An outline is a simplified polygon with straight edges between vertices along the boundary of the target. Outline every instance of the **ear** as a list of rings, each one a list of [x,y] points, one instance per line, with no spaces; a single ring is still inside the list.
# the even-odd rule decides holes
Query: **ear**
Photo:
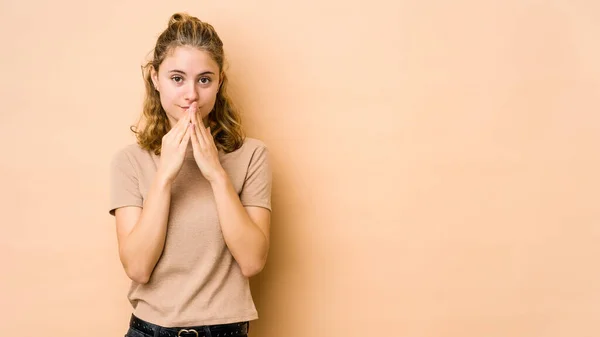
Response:
[[[219,83],[217,93],[221,90],[221,87],[223,83],[224,76],[224,72],[221,72],[219,78]]]
[[[153,83],[153,85],[157,91],[159,91],[158,86],[158,74],[154,67],[152,65],[150,70],[151,74],[151,78]]]

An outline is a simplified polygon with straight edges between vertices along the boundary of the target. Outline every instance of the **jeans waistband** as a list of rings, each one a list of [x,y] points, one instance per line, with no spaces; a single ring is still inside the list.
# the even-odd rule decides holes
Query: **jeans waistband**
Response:
[[[249,322],[241,322],[225,324],[185,327],[163,327],[143,320],[132,314],[130,321],[130,327],[142,332],[148,335],[156,337],[228,337],[243,336],[248,333],[249,326]]]

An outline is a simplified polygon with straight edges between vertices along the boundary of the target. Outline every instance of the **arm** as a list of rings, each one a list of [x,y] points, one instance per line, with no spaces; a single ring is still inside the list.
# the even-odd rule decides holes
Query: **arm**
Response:
[[[193,130],[189,124],[195,104],[194,103],[188,113],[162,138],[160,166],[152,182],[146,199],[142,208],[138,206],[141,199],[137,179],[130,169],[124,169],[115,161],[113,167],[113,189],[122,191],[114,195],[122,194],[130,196],[136,206],[118,207],[115,212],[120,260],[129,278],[138,283],[147,283],[164,249],[171,198],[171,189],[172,183],[180,170],[184,159],[186,148]]]
[[[216,202],[222,232],[226,243],[233,256],[240,266],[242,271],[243,275],[249,278],[259,273],[263,268],[266,262],[269,248],[269,238],[270,214],[270,210],[260,207],[244,207],[241,202],[226,173],[223,170],[211,183]]]
[[[118,208],[115,212],[120,259],[126,273],[131,280],[143,284],[147,283],[154,268],[164,248],[171,195],[171,183],[157,174],[151,187],[143,208],[134,206]]]
[[[271,174],[266,146],[254,153],[249,166],[244,188],[239,197],[226,172],[221,165],[214,139],[209,128],[205,128],[198,115],[191,137],[195,160],[204,177],[209,181],[214,195],[221,228],[226,245],[241,269],[243,275],[249,278],[259,273],[263,268],[266,262],[269,246],[270,209],[266,208],[270,206]],[[255,206],[243,207],[242,200],[249,205],[248,201],[257,202]]]

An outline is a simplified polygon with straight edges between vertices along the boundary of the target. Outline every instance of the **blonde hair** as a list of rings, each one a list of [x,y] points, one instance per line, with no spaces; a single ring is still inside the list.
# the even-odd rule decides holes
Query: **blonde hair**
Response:
[[[166,113],[161,105],[159,93],[155,89],[151,77],[151,69],[158,71],[160,65],[168,54],[176,47],[185,46],[191,46],[209,53],[212,58],[219,66],[221,83],[217,95],[214,107],[208,116],[208,123],[217,148],[226,152],[232,152],[242,146],[244,139],[239,112],[236,108],[227,92],[228,79],[224,70],[225,60],[223,45],[213,26],[185,13],[176,13],[171,16],[167,27],[158,38],[154,50],[152,59],[142,67],[146,93],[143,105],[143,111],[137,126],[132,126],[130,130],[136,134],[138,144],[143,148],[153,152],[157,155],[161,153],[162,138],[171,129]],[[138,128],[142,123],[144,119],[142,127]]]

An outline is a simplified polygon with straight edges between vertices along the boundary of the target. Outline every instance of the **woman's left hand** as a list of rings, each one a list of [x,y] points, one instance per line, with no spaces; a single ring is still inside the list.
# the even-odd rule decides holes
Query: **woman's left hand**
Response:
[[[192,132],[191,140],[193,149],[193,154],[196,162],[203,176],[211,183],[220,177],[224,172],[224,171],[219,160],[218,151],[214,142],[214,140],[209,128],[205,128],[202,119],[200,118],[200,114],[196,114],[195,119],[194,132]]]

